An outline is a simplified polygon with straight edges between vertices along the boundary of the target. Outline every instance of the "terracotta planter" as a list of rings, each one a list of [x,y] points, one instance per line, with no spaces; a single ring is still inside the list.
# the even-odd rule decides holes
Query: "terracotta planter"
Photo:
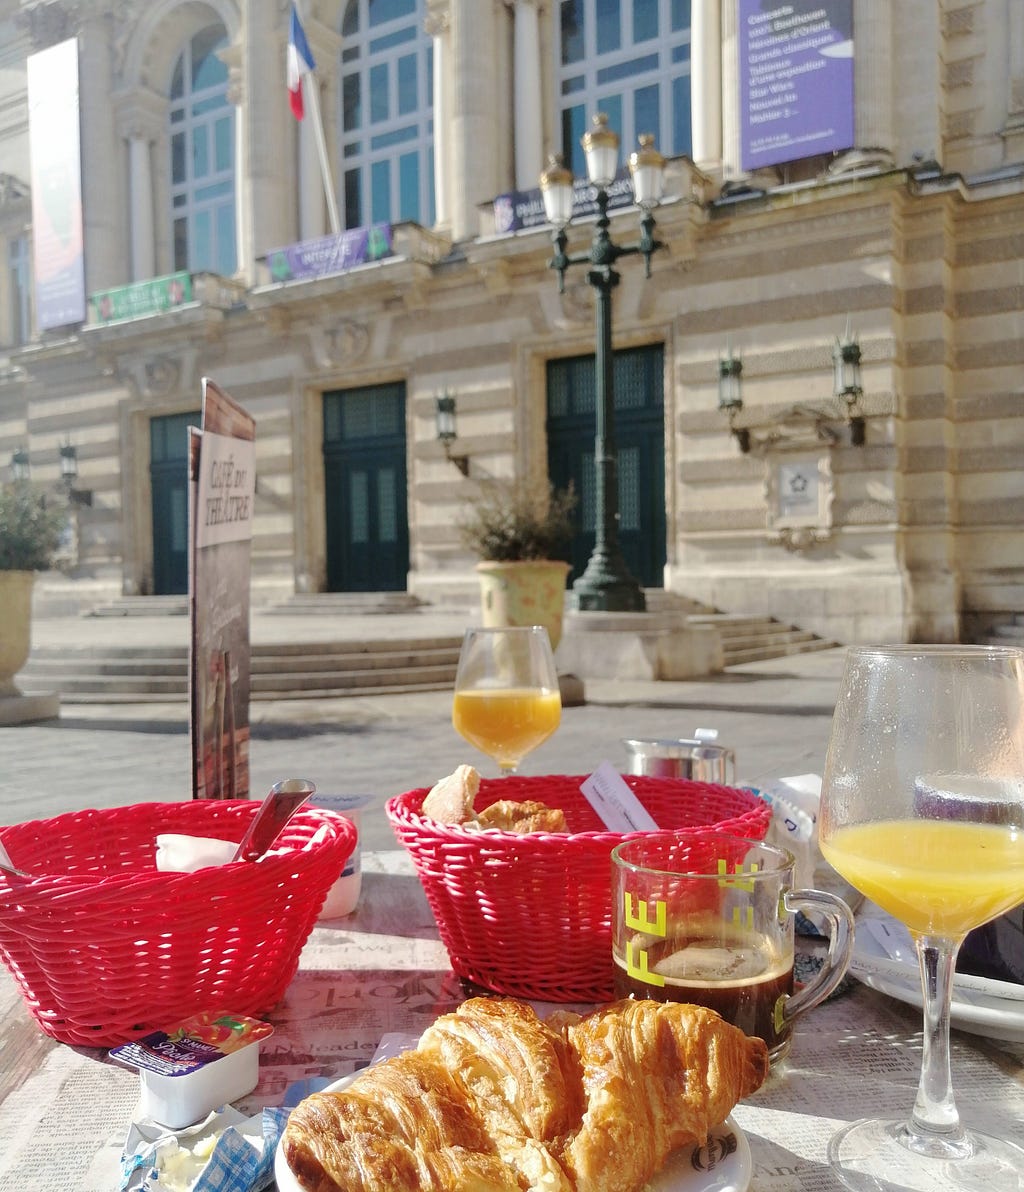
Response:
[[[30,649],[31,599],[35,573],[31,571],[0,571],[0,609],[4,610],[0,621],[0,696],[16,695],[21,694],[14,682],[14,677],[24,665],[28,658]]]
[[[571,565],[558,560],[531,560],[518,562],[479,562],[476,567],[480,580],[483,627],[491,628],[510,626],[542,625],[547,629],[553,651],[561,639],[565,594],[565,580]]]

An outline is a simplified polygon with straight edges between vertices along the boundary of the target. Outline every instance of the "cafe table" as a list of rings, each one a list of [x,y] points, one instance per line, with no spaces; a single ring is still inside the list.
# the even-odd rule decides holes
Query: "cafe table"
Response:
[[[248,1115],[281,1102],[287,1088],[300,1081],[341,1078],[369,1062],[384,1034],[418,1034],[439,1014],[452,1010],[468,993],[452,970],[409,856],[402,850],[364,853],[361,900],[351,916],[317,925],[304,948],[298,971],[282,1003],[265,1015],[275,1033],[262,1044],[259,1085],[236,1106]],[[846,1121],[868,1114],[907,1114],[914,1100],[921,1055],[921,1010],[854,981],[848,990],[800,1020],[791,1052],[759,1092],[736,1108],[732,1117],[749,1142],[753,1163],[752,1192],[824,1192],[842,1187],[827,1167],[826,1148],[829,1135]],[[120,1154],[137,1103],[138,1075],[108,1058],[106,1051],[57,1043],[42,1033],[28,1013],[8,972],[0,969],[0,1192],[110,1192],[119,1186]],[[965,1121],[1024,1144],[1024,1043],[953,1031],[952,1058],[958,1103]]]

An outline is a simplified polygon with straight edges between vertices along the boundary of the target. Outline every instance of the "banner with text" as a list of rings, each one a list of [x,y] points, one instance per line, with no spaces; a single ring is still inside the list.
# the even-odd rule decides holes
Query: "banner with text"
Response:
[[[190,605],[191,628],[190,677],[193,798],[247,798],[249,794],[250,610],[251,547],[255,490],[255,422],[248,413],[209,379],[203,378],[202,430],[190,429]]]
[[[267,253],[266,260],[273,282],[313,278],[334,274],[394,255],[392,228],[387,224],[378,224],[368,227],[362,227],[274,249]]]
[[[848,149],[854,145],[854,119],[853,0],[739,0],[739,67],[742,169],[750,170],[820,154]]]
[[[538,187],[530,190],[507,192],[496,197],[492,203],[496,234],[506,234],[529,228],[543,226],[547,221],[541,192]],[[587,178],[576,178],[573,183],[573,219],[597,214],[596,191]],[[608,210],[615,210],[634,204],[634,195],[628,170],[622,169],[608,188]]]
[[[78,42],[74,37],[28,57],[27,70],[34,268],[37,329],[43,331],[86,321],[80,127]]]

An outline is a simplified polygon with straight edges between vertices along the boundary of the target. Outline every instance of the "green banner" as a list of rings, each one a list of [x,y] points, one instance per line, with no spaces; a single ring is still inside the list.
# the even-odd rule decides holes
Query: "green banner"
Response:
[[[173,307],[180,306],[192,300],[192,278],[189,272],[177,272],[172,274],[129,285],[94,293],[90,297],[96,322],[105,323],[163,312]]]

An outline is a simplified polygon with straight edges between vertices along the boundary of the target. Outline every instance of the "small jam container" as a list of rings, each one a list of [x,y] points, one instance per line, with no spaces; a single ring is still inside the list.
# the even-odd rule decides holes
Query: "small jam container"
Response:
[[[272,1025],[256,1019],[224,1013],[203,1013],[186,1019],[168,1031],[159,1031],[111,1049],[109,1056],[139,1071],[141,1083],[140,1110],[143,1115],[171,1129],[180,1129],[201,1121],[213,1110],[246,1095],[257,1086],[259,1071],[259,1042],[274,1033]]]
[[[317,920],[328,920],[342,917],[351,913],[357,905],[361,889],[361,812],[368,807],[373,800],[373,796],[365,794],[322,794],[318,792],[310,801],[311,806],[343,815],[354,824],[357,834],[355,847],[341,874],[329,890]]]

